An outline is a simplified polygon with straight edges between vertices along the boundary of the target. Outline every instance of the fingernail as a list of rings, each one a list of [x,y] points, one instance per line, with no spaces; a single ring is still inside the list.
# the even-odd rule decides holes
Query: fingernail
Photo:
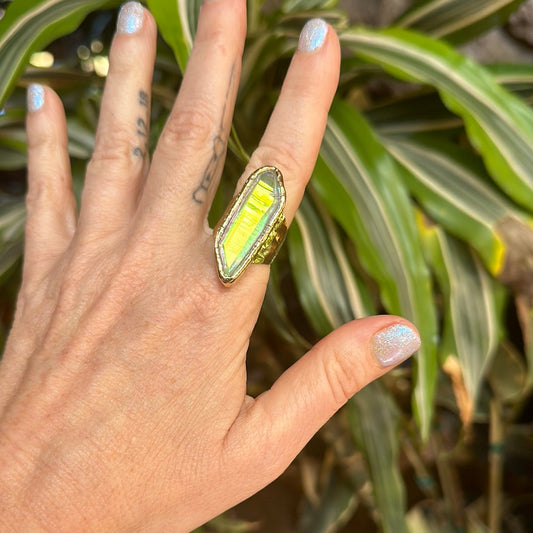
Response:
[[[321,47],[323,44],[327,35],[328,27],[327,23],[324,20],[317,18],[308,21],[303,28],[299,38],[298,47],[299,51],[309,52],[313,51]]]
[[[386,367],[395,365],[403,361],[415,353],[420,347],[421,343],[420,338],[416,331],[404,324],[396,324],[382,330],[375,334],[372,340],[372,350],[377,360],[382,366]]]
[[[133,34],[140,30],[143,24],[144,14],[144,9],[140,3],[132,1],[125,4],[121,7],[118,17],[117,24],[117,33]]]
[[[44,102],[44,89],[42,85],[36,84],[29,84],[27,91],[27,107],[30,112],[34,112],[38,110],[43,106]]]

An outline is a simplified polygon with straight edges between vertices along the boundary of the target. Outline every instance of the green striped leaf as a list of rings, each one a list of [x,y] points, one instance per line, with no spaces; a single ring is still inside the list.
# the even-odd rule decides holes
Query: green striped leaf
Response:
[[[468,246],[447,234],[439,226],[422,224],[421,228],[427,247],[429,257],[444,296],[445,305],[444,340],[443,345],[446,352],[442,356],[456,355],[460,364],[465,387],[473,407],[477,400],[483,380],[498,346],[500,334],[500,319],[501,289],[482,266],[476,256]]]
[[[318,505],[307,502],[302,512],[297,529],[297,533],[333,533],[340,530],[353,516],[357,509],[359,504],[359,499],[350,483],[346,480],[332,472],[329,476],[326,488],[324,493],[321,497]]]
[[[462,119],[448,110],[439,97],[438,92],[430,88],[425,88],[365,110],[365,116],[377,130],[380,134],[397,136],[417,133],[440,132],[450,131],[455,134],[463,125]],[[496,64],[485,66],[497,82],[530,104],[533,103],[533,66],[526,64]],[[354,58],[348,58],[343,61],[346,65],[348,60]],[[363,61],[358,58],[354,61]],[[417,113],[412,113],[415,108]],[[356,69],[361,70],[357,65]]]
[[[0,153],[3,157],[0,160],[0,169],[6,170],[11,169],[24,168],[27,163],[27,142],[25,128],[23,124],[16,126],[2,128],[0,125]],[[68,139],[68,151],[70,156],[79,159],[89,159],[92,153],[94,145],[94,132],[90,129],[78,118],[73,117],[67,119]]]
[[[521,87],[526,87],[531,88],[533,85],[533,66],[529,64],[523,64],[519,63],[513,64],[504,64],[494,64],[485,66],[487,69],[499,83],[506,86],[511,90],[520,90]]]
[[[522,4],[525,0],[420,0],[395,22],[395,26],[413,29],[437,38],[444,38],[450,42],[459,43],[469,41],[493,27],[504,25],[510,14]]]
[[[452,134],[464,127],[462,119],[448,110],[443,104],[436,91],[425,91],[413,94],[391,101],[379,106],[366,110],[364,114],[380,135],[395,136],[400,136],[418,133],[441,132],[452,130]],[[412,113],[415,108],[417,113]]]
[[[366,288],[354,274],[345,253],[339,233],[328,214],[306,194],[289,231],[288,240],[289,255],[300,299],[307,316],[316,329],[323,335],[353,318],[374,314],[374,308]],[[405,530],[404,519],[406,502],[405,491],[398,465],[398,439],[397,435],[398,413],[387,391],[379,383],[373,383],[357,393],[348,403],[352,433],[366,459],[373,487],[375,501],[384,531],[399,533]],[[337,512],[344,512],[350,500],[342,499],[343,505],[336,505]],[[336,523],[329,507],[328,523]],[[335,495],[334,503],[339,503],[340,495]],[[309,526],[308,531],[323,531]]]
[[[346,256],[338,233],[333,223],[326,213],[318,214],[309,197],[305,196],[295,216],[295,220],[288,233],[289,255],[294,278],[302,305],[313,327],[323,337],[337,327],[354,319],[371,314],[373,310],[370,297],[365,290],[363,285],[355,276]]]
[[[354,52],[372,62],[380,64],[389,72],[403,79],[414,80],[436,87],[448,108],[463,118],[467,133],[472,143],[480,152],[492,178],[514,201],[531,211],[533,204],[533,114],[527,105],[496,83],[494,79],[483,67],[464,57],[447,45],[415,33],[397,29],[374,31],[354,28],[342,36],[343,43],[353,48]]]
[[[350,400],[348,407],[352,433],[356,441],[362,449],[367,461],[373,485],[375,501],[381,525],[381,530],[385,533],[402,533],[407,532],[405,517],[406,509],[406,498],[404,485],[397,464],[399,448],[398,427],[400,421],[398,409],[380,382],[374,382],[367,386]]]
[[[438,222],[449,232],[470,244],[479,254],[488,270],[495,276],[505,276],[504,269],[508,270],[515,268],[510,263],[513,259],[509,231],[512,226],[514,232],[520,230],[523,237],[529,232],[533,240],[533,221],[512,204],[491,185],[481,161],[471,153],[456,145],[434,137],[430,138],[419,136],[415,138],[395,138],[385,137],[384,142],[392,155],[411,172],[406,175],[406,182],[410,190],[431,217]],[[533,285],[533,270],[530,275]]]
[[[90,11],[121,4],[116,0],[27,0],[23,2],[12,2],[9,6],[4,17],[0,21],[0,88],[0,107],[2,106],[26,66],[30,56],[33,52],[42,49],[52,41],[75,30]]]
[[[338,0],[283,0],[281,7],[282,13],[291,13],[301,11],[305,11],[321,9],[329,9],[336,6],[338,4]]]
[[[291,319],[291,314],[288,308],[287,303],[282,290],[282,275],[280,271],[285,264],[279,256],[278,259],[271,265],[268,286],[262,308],[261,312],[267,319],[269,323],[275,330],[278,335],[285,341],[292,346],[300,349],[302,353],[309,350],[312,346],[310,342],[302,336]]]
[[[2,195],[0,198],[0,278],[6,273],[22,255],[24,226],[25,222],[25,205],[23,200],[16,200],[10,199]]]
[[[198,14],[201,6],[201,0],[177,0],[170,2],[167,0],[147,0],[147,4],[157,23],[158,28],[162,36],[173,51],[177,62],[182,72],[184,72],[192,46],[197,25]]]
[[[405,170],[393,159],[378,141],[366,122],[353,108],[337,99],[332,107],[324,139],[312,183],[331,215],[336,218],[353,242],[362,266],[378,283],[383,304],[387,312],[406,316],[416,324],[421,334],[423,347],[415,361],[416,369],[416,385],[414,395],[414,406],[423,436],[427,437],[430,425],[437,366],[435,339],[436,335],[436,322],[430,278],[423,256],[413,212],[406,189],[403,183]]]
[[[493,64],[486,67],[498,83],[504,86],[530,105],[533,104],[533,66],[528,64]]]

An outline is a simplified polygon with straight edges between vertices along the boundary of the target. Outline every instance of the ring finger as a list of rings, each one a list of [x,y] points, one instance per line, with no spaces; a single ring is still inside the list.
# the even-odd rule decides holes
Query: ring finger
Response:
[[[314,167],[326,125],[328,113],[338,83],[340,56],[339,42],[334,32],[322,19],[313,19],[306,24],[301,34],[297,50],[288,71],[279,98],[262,138],[237,186],[237,190],[241,189],[246,179],[255,169],[265,166],[276,166],[282,172],[286,196],[284,214],[287,225],[292,221]],[[240,284],[244,291],[249,291],[249,284],[254,287],[264,287],[268,274],[268,268],[258,268],[254,264],[249,276],[246,271]]]

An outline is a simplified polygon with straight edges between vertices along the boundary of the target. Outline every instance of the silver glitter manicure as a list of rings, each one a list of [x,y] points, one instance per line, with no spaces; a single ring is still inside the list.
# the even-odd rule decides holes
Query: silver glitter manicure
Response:
[[[133,34],[140,30],[143,24],[144,14],[144,10],[141,4],[137,2],[132,1],[123,5],[119,13],[117,23],[117,33]]]
[[[44,89],[42,85],[36,84],[29,84],[27,92],[27,107],[30,112],[34,112],[40,109],[44,104]]]
[[[409,357],[419,349],[421,344],[419,335],[412,329],[408,326],[403,324],[397,324],[377,332],[372,340],[372,350],[378,362],[385,367],[396,365]]]
[[[324,20],[317,18],[308,21],[303,28],[299,38],[298,49],[305,52],[310,52],[320,48],[323,44],[327,35],[328,27],[327,23]]]

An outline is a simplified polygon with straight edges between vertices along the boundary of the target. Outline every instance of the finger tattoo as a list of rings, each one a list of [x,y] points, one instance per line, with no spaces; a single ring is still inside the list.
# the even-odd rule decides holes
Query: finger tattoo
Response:
[[[136,121],[136,132],[138,143],[133,150],[133,155],[144,160],[148,151],[148,128],[147,123],[149,104],[149,97],[147,92],[140,90],[138,94],[138,103],[141,108],[144,108],[143,112],[145,117],[138,117]]]
[[[201,181],[192,194],[193,201],[198,204],[202,204],[206,201],[209,187],[215,176],[220,162],[223,161],[226,149],[225,130],[226,117],[229,106],[228,107],[229,96],[234,83],[235,73],[235,63],[232,68],[226,94],[218,131],[212,141],[212,154],[202,175]]]

